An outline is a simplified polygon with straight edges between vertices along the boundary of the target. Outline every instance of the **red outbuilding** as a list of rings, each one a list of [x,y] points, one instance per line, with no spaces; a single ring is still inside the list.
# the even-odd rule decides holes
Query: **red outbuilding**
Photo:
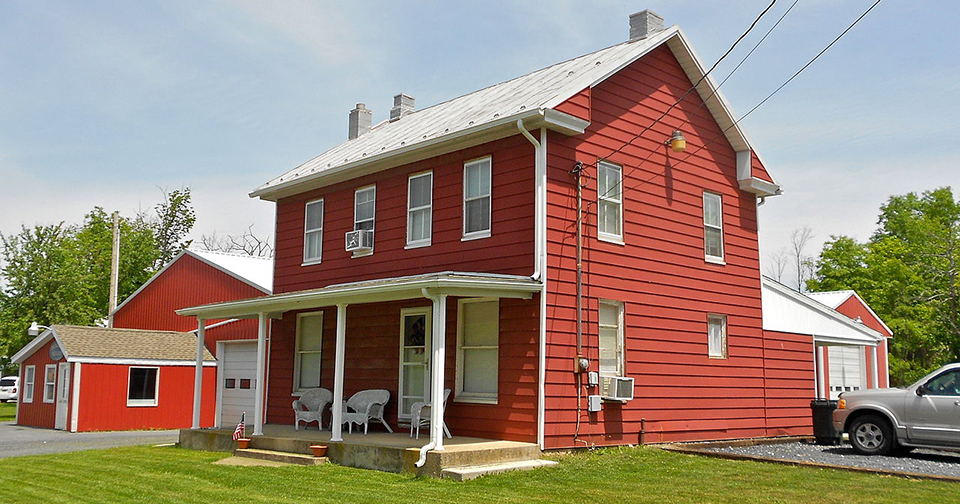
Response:
[[[20,365],[21,389],[17,414],[17,425],[61,429],[73,432],[90,431],[182,428],[191,426],[195,372],[196,335],[190,333],[55,325],[41,333],[10,360]],[[216,378],[216,363],[210,352],[204,352],[202,360],[202,383],[209,391],[214,389]],[[210,400],[201,411],[202,425],[214,425],[214,404]]]

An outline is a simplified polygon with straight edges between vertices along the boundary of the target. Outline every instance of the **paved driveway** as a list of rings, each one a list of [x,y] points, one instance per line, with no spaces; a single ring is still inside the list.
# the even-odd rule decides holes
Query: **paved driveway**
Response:
[[[71,433],[57,430],[18,426],[11,422],[0,422],[0,458],[30,455],[45,454],[136,445],[172,443],[178,440],[178,430],[150,431],[123,431]]]

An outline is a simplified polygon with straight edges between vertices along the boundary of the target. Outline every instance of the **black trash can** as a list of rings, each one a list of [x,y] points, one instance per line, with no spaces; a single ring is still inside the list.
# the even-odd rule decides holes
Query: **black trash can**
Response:
[[[811,403],[812,416],[814,436],[818,445],[835,445],[840,443],[840,439],[839,433],[834,430],[832,421],[833,419],[833,412],[837,406],[837,400],[814,399]]]

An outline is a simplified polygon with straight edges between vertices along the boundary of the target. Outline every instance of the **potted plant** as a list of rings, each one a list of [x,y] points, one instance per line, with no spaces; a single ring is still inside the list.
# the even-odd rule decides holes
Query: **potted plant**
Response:
[[[327,449],[327,445],[319,444],[314,445],[310,445],[314,457],[325,457]]]
[[[237,441],[238,447],[240,449],[246,449],[248,448],[251,441],[251,439],[247,438],[239,438],[235,441]]]

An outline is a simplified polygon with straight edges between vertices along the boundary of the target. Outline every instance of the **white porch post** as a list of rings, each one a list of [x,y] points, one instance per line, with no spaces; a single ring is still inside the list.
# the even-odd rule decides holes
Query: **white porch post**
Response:
[[[824,357],[825,347],[821,345],[816,345],[816,356],[815,360],[816,374],[815,378],[816,384],[816,394],[818,399],[829,399],[829,395],[825,386]]]
[[[870,351],[870,355],[872,372],[872,388],[880,388],[879,383],[878,356],[878,351],[877,346],[873,346]]]
[[[205,319],[198,317],[197,342],[196,353],[195,376],[193,410],[192,429],[199,429],[201,426],[202,386],[203,370],[203,355],[205,332]]]
[[[257,349],[257,375],[255,391],[256,397],[255,396],[254,428],[253,435],[263,436],[264,389],[266,361],[266,336],[268,320],[265,313],[259,313]]]
[[[443,403],[446,323],[446,294],[438,294],[434,300],[433,307],[432,341],[431,374],[431,441],[435,444],[434,451],[443,451],[443,421],[444,407]]]
[[[342,441],[342,427],[344,356],[345,342],[346,304],[337,304],[337,319],[334,382],[334,398],[331,408],[332,412],[331,441]]]

